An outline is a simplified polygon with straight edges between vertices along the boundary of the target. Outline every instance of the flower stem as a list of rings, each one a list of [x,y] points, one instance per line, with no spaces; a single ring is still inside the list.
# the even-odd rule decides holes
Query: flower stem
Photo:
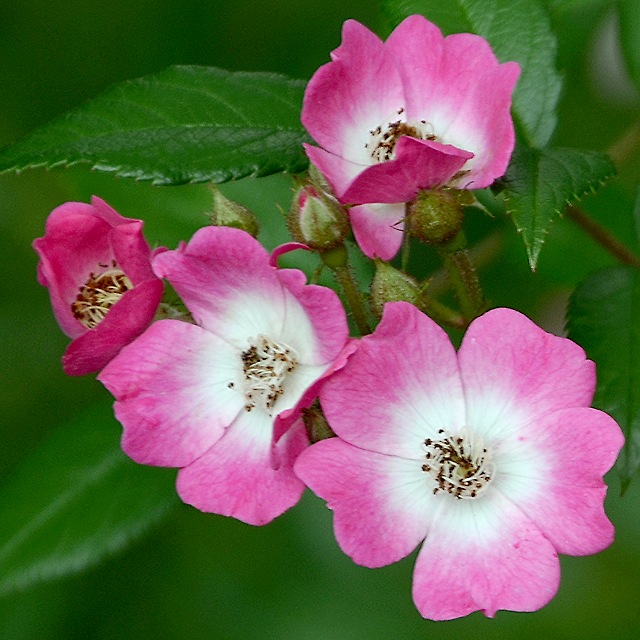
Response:
[[[467,323],[464,317],[447,306],[431,298],[424,296],[419,301],[418,306],[423,312],[434,320],[439,324],[449,326],[454,328],[463,329],[466,327]]]
[[[365,335],[371,333],[366,306],[357,282],[349,265],[346,248],[343,245],[331,250],[320,254],[323,261],[332,271],[336,280],[339,284],[341,288],[356,325],[361,335]]]
[[[469,252],[466,246],[466,238],[461,230],[454,240],[440,247],[440,252],[459,301],[466,326],[485,310],[486,305],[479,280]]]
[[[566,210],[568,216],[596,241],[602,247],[622,263],[638,268],[640,268],[640,258],[632,252],[603,226],[585,213],[584,211],[574,206],[568,206]]]

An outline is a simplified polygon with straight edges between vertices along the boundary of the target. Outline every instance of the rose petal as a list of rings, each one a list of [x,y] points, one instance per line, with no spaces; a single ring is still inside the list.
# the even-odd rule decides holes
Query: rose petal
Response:
[[[404,106],[404,95],[399,75],[394,60],[386,55],[384,45],[378,37],[361,24],[353,20],[344,22],[341,46],[332,53],[333,61],[321,67],[315,73],[306,88],[301,118],[304,126],[318,143],[328,151],[356,163],[370,164],[365,147],[372,131]]]
[[[304,485],[294,474],[290,466],[284,464],[275,470],[271,464],[271,448],[272,418],[263,411],[256,409],[250,412],[243,411],[221,439],[202,456],[178,473],[177,490],[182,500],[203,511],[230,516],[252,525],[262,525],[268,523],[298,502],[304,490]],[[283,460],[292,458],[289,453]]]
[[[209,449],[221,436],[245,405],[246,400],[242,389],[240,354],[221,339],[199,327],[181,321],[163,320],[155,323],[139,338],[124,349],[103,371],[98,378],[116,398],[115,413],[124,428],[122,446],[125,453],[138,462],[146,464],[178,467],[185,466]]]
[[[480,610],[489,617],[493,617],[498,609],[518,611],[534,611],[545,605],[555,594],[559,585],[560,567],[555,549],[530,520],[498,492],[488,492],[477,500],[453,500],[447,495],[442,495],[442,505],[416,561],[413,583],[413,600],[422,616],[434,620],[449,620]]]
[[[395,159],[375,164],[360,172],[340,197],[341,202],[354,205],[372,203],[400,203],[412,201],[421,189],[428,189],[447,184],[473,154],[453,146],[440,144],[435,142],[402,136],[395,145]]]
[[[396,255],[402,244],[404,226],[405,210],[405,204],[370,204],[355,206],[349,209],[349,215],[354,235],[358,245],[365,255],[373,259],[377,257],[386,261],[390,260]]]
[[[87,331],[70,343],[62,359],[64,371],[69,375],[79,376],[99,371],[105,367],[111,359],[117,355],[123,347],[142,334],[153,319],[163,294],[163,282],[155,278],[138,285],[133,289],[128,291],[111,307],[102,321],[92,329]]]
[[[487,434],[498,437],[498,432],[504,428],[499,416],[508,416],[509,422],[535,420],[550,411],[567,407],[589,406],[595,388],[595,368],[593,362],[587,360],[584,351],[576,344],[567,339],[552,335],[541,329],[525,316],[511,309],[494,309],[473,321],[464,338],[458,355],[465,393],[469,424]]]
[[[616,422],[605,413],[589,408],[575,408],[552,412],[527,425],[513,441],[503,443],[496,462],[498,474],[495,480],[495,487],[522,510],[540,529],[561,554],[580,555],[595,553],[607,547],[613,540],[614,530],[604,511],[603,502],[606,490],[602,477],[613,465],[625,439]]]
[[[342,550],[357,563],[369,567],[384,566],[407,556],[426,536],[435,510],[434,506],[435,496],[427,491],[420,463],[362,450],[335,437],[313,444],[299,456],[294,468],[297,475],[319,496],[327,501],[327,506],[334,511],[334,532]]]
[[[424,454],[423,444],[426,437],[435,437],[441,428],[457,431],[465,422],[465,410],[455,351],[445,332],[434,322],[410,304],[404,302],[386,303],[381,321],[374,333],[361,339],[357,352],[350,357],[345,368],[327,380],[320,392],[320,400],[326,416],[335,433],[347,442],[367,450],[421,460]]]

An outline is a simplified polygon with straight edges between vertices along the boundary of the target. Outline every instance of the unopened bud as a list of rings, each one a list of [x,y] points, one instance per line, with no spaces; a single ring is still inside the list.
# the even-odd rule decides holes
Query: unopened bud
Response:
[[[458,191],[449,189],[420,191],[409,207],[408,216],[410,234],[426,243],[436,245],[441,245],[447,243],[456,236],[462,227],[463,217],[462,207],[467,204],[466,195]]]
[[[311,248],[322,252],[341,245],[349,229],[348,217],[344,208],[332,197],[318,190],[310,184],[306,184],[299,187],[295,192],[291,208],[287,219],[287,223],[291,234],[296,241],[303,243]]]
[[[418,305],[422,291],[420,286],[416,279],[411,276],[380,260],[376,260],[376,271],[371,286],[371,302],[374,312],[378,317],[382,316],[383,307],[386,302],[403,301]]]
[[[259,229],[258,221],[254,213],[246,207],[225,197],[217,188],[212,187],[212,209],[209,217],[212,225],[217,226],[225,226],[232,227],[244,230],[254,237],[257,237]]]

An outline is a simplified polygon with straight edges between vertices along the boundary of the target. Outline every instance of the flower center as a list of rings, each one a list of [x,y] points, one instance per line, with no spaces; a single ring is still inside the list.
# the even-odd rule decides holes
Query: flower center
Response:
[[[424,443],[426,450],[426,463],[422,465],[422,470],[430,475],[436,482],[432,493],[446,492],[458,499],[471,499],[479,497],[487,488],[495,475],[495,464],[491,462],[489,453],[480,438],[474,438],[469,429],[463,428],[458,435],[448,435],[443,428],[438,431],[442,438],[438,440],[426,439]]]
[[[243,366],[245,394],[247,402],[245,407],[248,412],[259,405],[270,414],[277,400],[284,392],[284,384],[287,376],[293,372],[299,363],[299,356],[293,348],[283,343],[276,342],[267,336],[261,334],[251,341],[251,346],[241,353]]]
[[[78,295],[71,305],[71,309],[74,316],[84,326],[88,329],[92,329],[102,321],[111,307],[120,299],[125,292],[134,288],[131,280],[119,269],[114,259],[111,266],[104,264],[98,265],[105,270],[97,275],[92,272],[86,282],[80,287]]]
[[[426,120],[416,121],[406,121],[402,119],[404,112],[404,108],[400,108],[397,112],[399,119],[390,121],[384,125],[380,125],[370,133],[371,139],[365,146],[375,163],[384,162],[395,158],[395,147],[399,138],[403,136],[407,136],[424,140],[437,140],[432,127]]]

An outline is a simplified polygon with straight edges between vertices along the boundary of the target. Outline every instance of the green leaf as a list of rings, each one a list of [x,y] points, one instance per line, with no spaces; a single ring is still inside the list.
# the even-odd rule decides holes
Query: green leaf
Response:
[[[395,26],[410,14],[421,14],[438,25],[447,34],[461,32],[472,32],[482,36],[490,42],[500,62],[517,61],[521,66],[521,75],[516,88],[513,101],[513,112],[522,134],[530,146],[541,147],[548,143],[556,125],[556,108],[561,88],[561,79],[555,68],[556,40],[552,32],[548,14],[540,0],[381,0],[382,9]]]
[[[594,405],[610,414],[619,424],[625,433],[626,441],[620,466],[623,488],[627,486],[640,467],[640,272],[629,267],[619,266],[601,270],[592,275],[577,288],[569,305],[568,324],[569,336],[584,348],[589,358],[596,363],[598,379]]]
[[[180,66],[169,68],[157,74],[118,84],[83,106],[45,125],[24,139],[0,151],[0,172],[42,166],[48,167],[86,162],[95,169],[162,185],[171,185],[211,181],[217,183],[250,175],[261,176],[282,171],[299,172],[309,164],[300,143],[309,140],[299,120],[305,82],[270,73],[233,73],[215,68]]]
[[[168,513],[172,506],[178,503],[173,485],[175,473],[137,465],[121,453],[118,442],[120,431],[114,422],[110,406],[86,412],[57,431],[24,461],[23,465],[0,491],[0,595],[43,582],[82,571],[133,542]]]
[[[636,0],[618,0],[618,7],[620,22],[620,35],[623,54],[627,68],[637,88],[640,89],[640,3]]]
[[[512,215],[517,230],[522,233],[531,269],[535,270],[540,251],[551,224],[556,215],[563,212],[566,206],[599,187],[616,172],[608,156],[598,152],[563,148],[541,150],[521,147],[517,147],[512,157],[505,179],[507,185],[506,196],[508,210]]]

